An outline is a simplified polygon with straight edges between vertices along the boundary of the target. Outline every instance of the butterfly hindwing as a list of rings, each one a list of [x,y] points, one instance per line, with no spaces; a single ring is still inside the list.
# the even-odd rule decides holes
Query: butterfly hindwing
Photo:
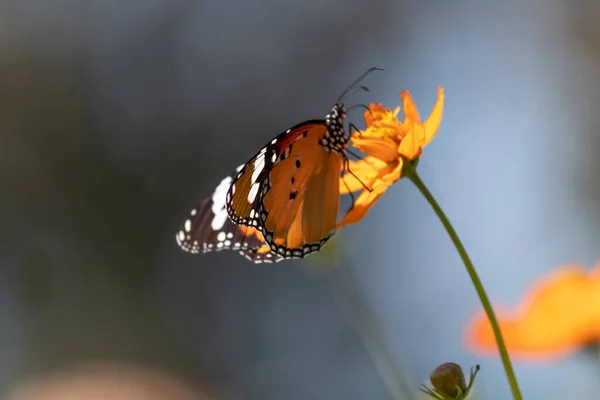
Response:
[[[196,208],[192,209],[189,215],[180,228],[176,235],[176,241],[183,250],[193,253],[227,250],[235,250],[254,262],[277,262],[283,259],[270,251],[270,247],[266,244],[260,232],[254,229],[233,223],[228,217],[226,207],[226,194],[234,178],[241,169],[241,165],[230,175],[221,181],[211,196],[203,200]]]

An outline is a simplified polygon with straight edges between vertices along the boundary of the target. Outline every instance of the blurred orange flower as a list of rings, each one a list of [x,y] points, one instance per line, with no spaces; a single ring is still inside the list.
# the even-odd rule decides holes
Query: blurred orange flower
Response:
[[[563,355],[600,338],[600,263],[595,268],[589,271],[579,266],[565,266],[542,278],[531,288],[514,311],[497,312],[499,323],[509,354],[513,357],[528,359],[548,360]],[[477,354],[497,354],[496,342],[489,321],[483,312],[479,312],[469,321],[465,334],[465,344],[468,350]]]
[[[396,107],[393,111],[379,104],[370,104],[369,109],[364,112],[366,127],[365,131],[357,131],[351,137],[352,144],[367,156],[359,161],[350,161],[349,168],[352,174],[346,173],[340,181],[340,193],[347,193],[361,190],[352,207],[342,220],[338,223],[338,228],[345,225],[358,222],[366,215],[370,208],[383,194],[390,185],[400,179],[405,160],[411,161],[417,159],[422,154],[422,148],[432,140],[436,133],[441,121],[444,103],[444,93],[443,88],[439,87],[437,101],[430,115],[425,121],[421,122],[418,111],[408,91],[400,93],[404,109],[404,121],[399,121],[397,116],[401,107]],[[372,190],[367,190],[365,186]]]

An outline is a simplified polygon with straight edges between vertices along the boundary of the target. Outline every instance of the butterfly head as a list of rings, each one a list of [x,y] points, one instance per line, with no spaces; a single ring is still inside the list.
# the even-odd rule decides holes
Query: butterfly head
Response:
[[[348,141],[348,137],[346,136],[343,124],[346,118],[346,110],[343,103],[337,103],[329,112],[325,117],[325,123],[327,127],[327,131],[321,142],[322,145],[329,151],[334,150],[332,151],[342,152],[347,145]]]

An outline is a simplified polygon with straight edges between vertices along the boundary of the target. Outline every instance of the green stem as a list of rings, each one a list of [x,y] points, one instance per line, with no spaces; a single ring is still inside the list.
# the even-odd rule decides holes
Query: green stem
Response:
[[[504,342],[497,319],[481,281],[466,251],[457,234],[441,208],[433,196],[419,177],[414,169],[410,174],[406,175],[417,187],[432,207],[447,231],[465,265],[468,272],[492,327],[507,377],[515,400],[523,400],[512,365]]]

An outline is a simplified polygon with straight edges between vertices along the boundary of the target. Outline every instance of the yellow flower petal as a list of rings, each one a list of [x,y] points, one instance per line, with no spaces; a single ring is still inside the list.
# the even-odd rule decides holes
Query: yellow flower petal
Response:
[[[388,187],[399,179],[401,174],[403,164],[401,158],[398,163],[394,165],[387,165],[379,171],[379,175],[372,184],[371,191],[363,189],[359,196],[355,199],[353,206],[339,223],[338,222],[337,228],[360,221],[368,212],[371,206],[377,202],[380,197],[384,194]]]
[[[404,157],[413,160],[419,157],[422,152],[422,148],[428,144],[434,137],[440,125],[443,111],[444,101],[444,95],[443,88],[438,87],[438,98],[434,107],[430,115],[423,124],[418,123],[414,118],[418,118],[418,114],[408,92],[403,92],[401,96],[406,104],[410,104],[413,110],[408,112],[409,115],[403,123],[403,128],[406,133],[398,148],[398,153]]]
[[[384,193],[379,193],[371,192],[363,190],[356,200],[353,206],[344,217],[337,225],[337,229],[338,229],[348,224],[352,224],[357,222],[361,220],[368,212],[370,208]]]
[[[386,138],[363,135],[364,136],[357,137],[353,139],[353,145],[362,152],[385,162],[394,162],[397,158],[397,145],[391,140]]]
[[[387,108],[378,103],[371,103],[368,108],[363,114],[367,128],[373,123],[377,121],[395,119],[399,111],[398,107],[393,111],[391,111]]]
[[[411,132],[408,133],[403,139],[398,147],[397,153],[406,158],[410,160],[413,160],[420,156],[422,151],[418,138],[418,131],[423,129],[417,125],[416,125]]]
[[[401,91],[400,96],[403,102],[403,106],[405,119],[405,122],[408,121],[415,123],[420,123],[420,117],[417,109],[415,105],[409,92],[406,90],[402,92]]]
[[[378,175],[380,170],[385,167],[385,162],[369,156],[364,159],[356,161],[350,161],[348,167],[352,174],[346,172],[340,180],[340,194],[346,194],[350,192],[353,192],[364,189],[364,185],[370,188]]]
[[[400,157],[396,162],[392,164],[388,164],[385,169],[380,172],[380,180],[386,186],[382,188],[385,191],[390,185],[394,183],[400,179],[403,165],[403,161]],[[378,191],[380,187],[379,182],[376,180],[373,185],[373,190]]]
[[[434,137],[440,125],[442,117],[444,105],[444,91],[442,87],[438,87],[438,98],[434,107],[429,117],[425,120],[423,124],[424,132],[424,136],[422,140],[421,145],[423,147],[429,143]]]

